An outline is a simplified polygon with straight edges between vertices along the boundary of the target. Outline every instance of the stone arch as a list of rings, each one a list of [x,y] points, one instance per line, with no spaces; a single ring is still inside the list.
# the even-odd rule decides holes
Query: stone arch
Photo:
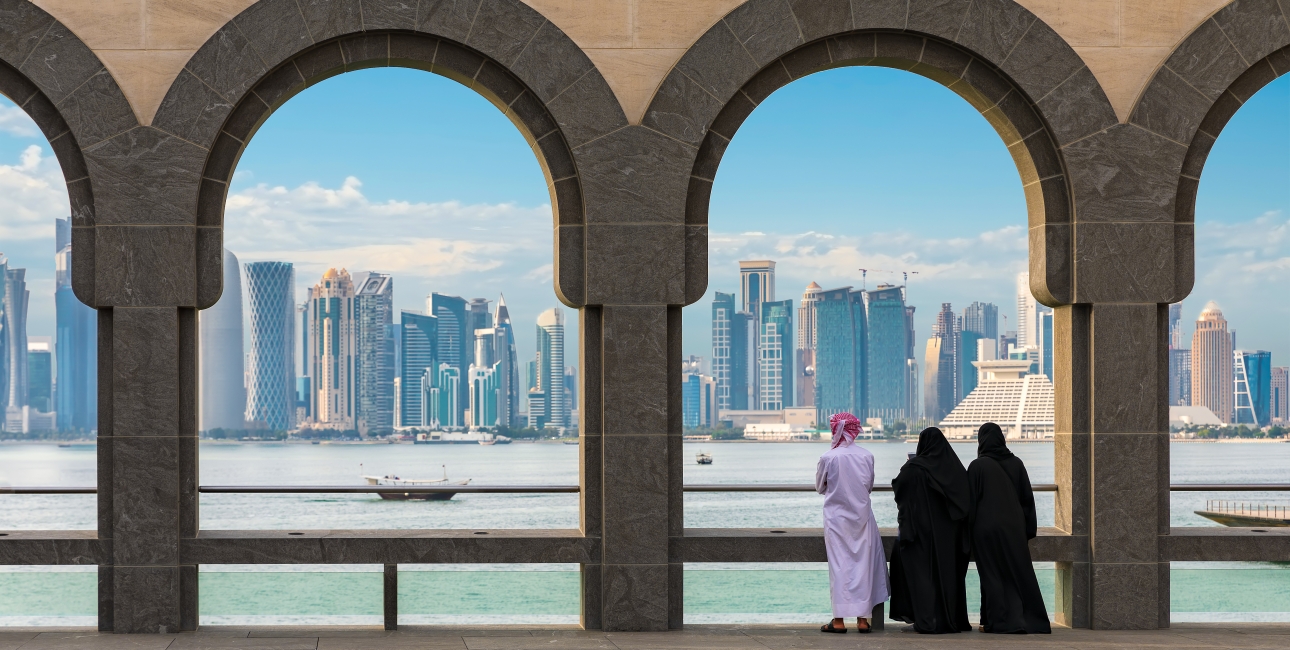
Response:
[[[93,228],[97,221],[93,179],[102,177],[101,170],[91,168],[84,153],[119,131],[139,125],[131,107],[113,78],[99,59],[75,34],[47,12],[25,0],[0,0],[0,91],[31,117],[50,144],[63,172],[69,198],[73,248],[79,251],[93,251]],[[73,289],[79,299],[90,305],[94,304],[92,255],[74,255]]]
[[[893,2],[752,0],[726,15],[697,41],[662,82],[644,117],[643,125],[689,145],[694,155],[685,205],[686,225],[706,233],[708,200],[719,162],[731,137],[756,106],[778,88],[814,72],[847,65],[875,65],[905,69],[942,83],[971,103],[1001,134],[1019,168],[1029,208],[1031,288],[1044,304],[1055,305],[1075,302],[1073,263],[1075,209],[1063,147],[1115,123],[1114,111],[1091,72],[1060,36],[1025,8],[1010,0],[972,1],[898,0]],[[688,245],[686,266],[692,277],[706,267],[705,247]],[[686,301],[697,301],[706,290],[706,279],[687,283]]]
[[[1235,0],[1199,25],[1169,56],[1144,90],[1130,117],[1130,123],[1159,134],[1179,144],[1175,152],[1173,217],[1176,227],[1187,232],[1187,254],[1178,256],[1177,275],[1181,279],[1173,301],[1179,301],[1189,294],[1194,282],[1194,212],[1201,173],[1214,142],[1236,111],[1259,90],[1290,70],[1290,22],[1275,1]]]
[[[362,68],[392,66],[416,68],[446,76],[477,91],[505,113],[529,141],[549,182],[556,231],[555,290],[562,301],[573,308],[585,304],[585,214],[582,182],[572,149],[627,123],[620,105],[590,59],[557,26],[517,0],[482,3],[393,3],[359,0],[322,3],[298,3],[293,0],[261,0],[241,13],[211,37],[184,67],[162,102],[152,126],[206,149],[193,211],[197,230],[196,305],[201,309],[215,304],[222,290],[222,235],[224,202],[229,179],[248,140],[273,111],[301,90],[331,76]]]

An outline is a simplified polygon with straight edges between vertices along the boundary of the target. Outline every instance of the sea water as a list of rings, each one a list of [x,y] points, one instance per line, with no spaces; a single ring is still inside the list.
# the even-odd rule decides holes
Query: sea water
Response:
[[[406,479],[448,478],[483,485],[577,485],[577,446],[546,443],[499,445],[402,445],[203,442],[199,462],[202,485],[359,485],[362,475],[396,475]],[[375,495],[201,495],[202,529],[294,529],[577,528],[577,494],[494,495],[461,493],[449,501],[384,501]],[[200,610],[202,624],[380,624],[383,567],[376,565],[218,565],[199,568]],[[407,624],[470,624],[502,621],[521,624],[577,623],[580,608],[577,565],[401,565],[399,582],[400,622]],[[809,563],[753,564],[691,563],[685,570],[685,613],[687,622],[801,622],[827,619],[829,609],[826,565]],[[1276,563],[1175,563],[1170,580],[1174,620],[1290,620],[1290,570]],[[93,567],[0,567],[0,625],[93,625],[95,620],[97,579]],[[683,458],[686,484],[811,483],[823,443],[685,443]],[[1290,443],[1174,443],[1171,449],[1173,483],[1290,483]],[[820,527],[821,497],[811,493],[688,493],[685,497],[686,527]],[[25,443],[0,443],[0,486],[94,486],[96,446]],[[93,496],[0,495],[0,529],[94,529],[96,516]],[[1279,493],[1173,493],[1172,526],[1215,526],[1194,513],[1210,498],[1290,506],[1290,495]],[[1052,443],[1023,443],[1011,447],[1026,463],[1033,483],[1053,483]],[[890,483],[914,445],[877,441],[863,444],[875,454],[878,483]],[[880,526],[894,526],[896,511],[890,492],[874,494],[874,508]],[[1053,525],[1053,494],[1036,493],[1040,526]],[[1053,564],[1035,564],[1051,612],[1054,577]],[[969,611],[977,609],[976,573],[968,575]],[[953,445],[965,462],[976,456],[974,444]],[[693,458],[700,450],[714,455],[713,465],[698,465]]]

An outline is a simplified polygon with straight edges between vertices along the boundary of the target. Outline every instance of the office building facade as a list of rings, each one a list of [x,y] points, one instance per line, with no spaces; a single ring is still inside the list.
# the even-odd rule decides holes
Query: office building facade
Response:
[[[4,255],[0,253],[0,267],[3,294],[0,298],[0,344],[3,348],[3,366],[0,373],[4,375],[0,390],[0,397],[4,405],[4,426],[7,431],[26,432],[24,410],[27,405],[28,386],[27,381],[27,351],[28,345],[26,327],[29,296],[25,279],[26,269],[10,268]]]
[[[1271,420],[1271,380],[1272,376],[1271,355],[1269,351],[1254,351],[1236,350],[1233,357],[1234,394],[1233,398],[1234,422],[1259,427],[1269,426]]]
[[[565,373],[564,342],[564,314],[561,308],[556,307],[543,312],[538,316],[536,330],[537,348],[536,383],[529,393],[529,426],[535,428],[549,428],[563,431],[569,427],[570,407],[564,381]]]
[[[73,292],[71,277],[72,252],[70,242],[70,227],[68,219],[57,219],[56,224],[55,286],[55,310],[56,324],[55,347],[55,411],[58,428],[62,431],[87,433],[98,429],[98,357],[97,353],[98,331],[98,312],[80,301]]]
[[[1275,367],[1271,369],[1270,384],[1270,421],[1274,424],[1282,425],[1290,422],[1290,367]]]
[[[822,289],[817,283],[811,282],[804,291],[801,304],[798,309],[797,330],[797,347],[794,360],[795,373],[795,396],[794,403],[798,406],[811,406],[815,404],[814,386],[815,364],[814,356],[817,336],[815,306]]]
[[[913,308],[905,303],[905,287],[881,284],[874,290],[864,292],[863,308],[866,319],[866,341],[865,346],[866,396],[862,405],[866,417],[882,418],[886,421],[900,420],[911,417],[910,408],[911,392],[910,388],[911,358],[913,354],[912,328]],[[916,374],[916,363],[912,372]]]
[[[755,320],[747,313],[737,310],[734,294],[715,292],[712,309],[712,374],[717,383],[717,402],[719,410],[748,410],[753,402],[750,398],[750,387],[756,383],[750,380],[750,375],[756,366],[755,358],[749,354],[754,346],[750,336]]]
[[[997,306],[991,303],[974,302],[963,310],[962,319],[962,331],[976,333],[982,338],[994,340],[998,338],[998,324],[999,318]]]
[[[312,363],[314,371],[313,392],[314,427],[345,431],[357,430],[357,405],[355,385],[356,353],[355,288],[352,278],[346,270],[327,269],[319,282],[311,289],[311,319]]]
[[[758,410],[777,410],[793,406],[794,390],[793,386],[794,374],[793,366],[796,337],[793,319],[793,300],[778,301],[764,301],[760,303],[758,364],[759,388]]]
[[[206,432],[215,429],[244,429],[246,425],[246,372],[245,365],[243,300],[240,264],[234,253],[225,249],[223,287],[221,295],[215,305],[199,313],[199,359],[201,400],[199,407],[199,429]],[[298,397],[292,401],[293,411],[298,405]]]
[[[357,430],[363,437],[373,432],[387,432],[394,427],[394,404],[393,381],[395,374],[395,353],[393,315],[393,277],[380,273],[356,273],[353,280],[355,289],[354,306],[354,336],[355,344],[354,367],[355,417]]]
[[[249,349],[247,366],[245,422],[248,427],[281,431],[290,430],[295,426],[294,325],[295,306],[294,293],[294,268],[291,263],[269,261],[249,263],[244,266],[249,326]]]
[[[1224,423],[1234,422],[1234,390],[1232,337],[1227,329],[1227,322],[1217,304],[1212,301],[1205,305],[1196,322],[1192,340],[1191,361],[1191,405],[1207,407]]]
[[[433,293],[427,299],[426,313],[438,317],[437,354],[437,362],[441,364],[445,363],[456,369],[458,378],[465,378],[469,369],[473,339],[467,301],[460,297],[437,293]],[[453,421],[460,422],[464,421],[464,413],[468,406],[468,396],[457,390],[456,415]]]
[[[868,378],[866,362],[867,347],[865,305],[861,292],[852,291],[850,286],[818,292],[813,309],[816,327],[815,346],[815,391],[816,423],[824,423],[835,413],[848,412],[864,417]]]

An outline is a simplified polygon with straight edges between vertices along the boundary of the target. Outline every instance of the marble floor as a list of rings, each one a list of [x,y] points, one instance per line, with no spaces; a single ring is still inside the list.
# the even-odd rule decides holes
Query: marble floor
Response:
[[[654,633],[606,633],[567,629],[528,629],[501,627],[486,630],[474,629],[414,628],[391,632],[369,628],[204,628],[198,632],[161,635],[115,635],[86,630],[9,629],[0,632],[0,650],[58,650],[83,648],[109,650],[210,650],[237,649],[262,650],[372,650],[425,648],[429,650],[741,650],[977,648],[993,650],[1004,648],[1082,649],[1143,648],[1197,649],[1222,648],[1290,648],[1290,624],[1179,624],[1167,630],[1134,632],[1055,629],[1051,636],[998,636],[975,633],[939,636],[922,636],[889,629],[868,634],[826,635],[802,626],[693,626],[681,631]]]

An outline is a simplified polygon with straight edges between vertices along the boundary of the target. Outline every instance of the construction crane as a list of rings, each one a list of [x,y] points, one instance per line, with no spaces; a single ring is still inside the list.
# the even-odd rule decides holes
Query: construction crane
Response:
[[[869,269],[861,268],[859,269],[862,273],[862,290],[867,290],[867,272],[872,271],[876,273],[902,273],[904,278],[902,286],[907,286],[909,275],[916,275],[920,272],[903,270],[899,271],[892,271],[877,269]]]

